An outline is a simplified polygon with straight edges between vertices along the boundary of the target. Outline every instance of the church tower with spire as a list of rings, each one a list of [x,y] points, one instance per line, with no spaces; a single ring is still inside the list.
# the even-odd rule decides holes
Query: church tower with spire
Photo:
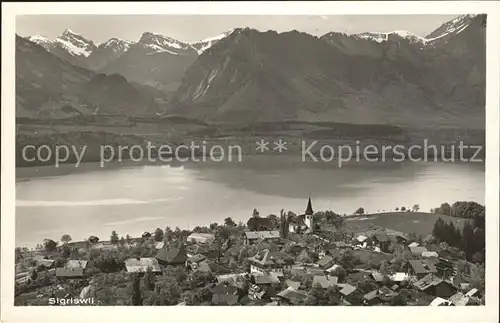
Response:
[[[315,230],[314,229],[314,225],[313,216],[314,212],[312,206],[311,198],[309,197],[308,203],[304,215],[304,222],[311,231]]]

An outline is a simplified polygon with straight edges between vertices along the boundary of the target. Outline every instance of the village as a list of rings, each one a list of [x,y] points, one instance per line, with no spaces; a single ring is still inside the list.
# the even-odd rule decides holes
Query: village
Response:
[[[451,306],[484,305],[484,261],[475,263],[466,259],[461,251],[436,240],[430,233],[425,237],[373,226],[368,230],[352,229],[344,218],[330,211],[314,212],[310,197],[305,212],[298,215],[291,212],[261,217],[256,209],[246,223],[235,223],[228,217],[223,224],[212,223],[209,227],[196,227],[192,230],[157,229],[153,233],[144,232],[141,237],[120,237],[114,231],[108,241],[102,241],[94,235],[83,241],[73,242],[69,236],[63,236],[61,245],[52,240],[47,240],[36,249],[16,248],[15,305],[56,305],[68,299],[93,299],[89,304],[73,302],[82,305],[246,305],[269,306],[312,305],[335,306]]]

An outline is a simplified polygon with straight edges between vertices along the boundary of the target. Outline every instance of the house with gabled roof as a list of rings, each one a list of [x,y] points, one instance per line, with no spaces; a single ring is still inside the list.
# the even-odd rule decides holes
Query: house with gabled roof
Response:
[[[340,290],[340,294],[344,296],[345,297],[350,295],[356,291],[357,289],[356,287],[349,284],[340,284],[338,285],[343,288]]]
[[[253,284],[258,285],[267,285],[280,284],[281,282],[278,276],[272,273],[268,274],[253,272],[251,278]]]
[[[452,296],[452,295],[456,293],[456,289],[451,282],[442,279],[430,273],[413,284],[416,289],[423,292],[427,293],[427,294],[439,297],[448,298]]]
[[[408,260],[407,267],[407,274],[415,276],[419,279],[423,278],[425,276],[430,273],[435,274],[437,273],[437,269],[434,262],[430,260],[418,260],[414,259],[412,260]]]
[[[266,249],[260,252],[254,256],[249,258],[248,259],[251,265],[250,270],[251,273],[256,272],[264,273],[266,272],[270,273],[275,272],[289,272],[294,264],[294,259],[285,253],[279,252],[272,252]]]
[[[171,246],[166,246],[163,248],[158,250],[155,257],[159,264],[166,266],[170,265],[173,266],[185,266],[187,259],[187,255],[186,250],[184,246],[179,247]]]
[[[79,280],[84,278],[84,272],[83,268],[65,268],[59,267],[61,268],[56,268],[56,276],[58,280]]]
[[[380,251],[385,252],[389,252],[389,246],[391,242],[389,238],[386,234],[382,233],[377,233],[373,235],[371,239],[372,243],[372,245],[377,247],[380,248]]]
[[[244,244],[247,245],[251,245],[257,242],[258,241],[266,240],[271,241],[279,241],[281,237],[280,236],[280,231],[246,231],[244,234]]]
[[[317,275],[313,277],[312,287],[318,287],[318,286],[323,289],[327,289],[327,288],[336,286],[338,282],[338,277],[333,276]]]
[[[334,258],[330,256],[326,255],[324,256],[316,262],[316,265],[323,269],[324,269],[328,268],[332,266],[334,262]]]
[[[287,288],[276,295],[280,298],[280,302],[285,302],[283,303],[294,305],[298,305],[302,304],[306,300],[308,295],[305,293],[291,287]]]
[[[300,289],[301,285],[301,282],[299,281],[293,281],[288,279],[288,280],[285,281],[286,285],[291,288],[296,290]]]

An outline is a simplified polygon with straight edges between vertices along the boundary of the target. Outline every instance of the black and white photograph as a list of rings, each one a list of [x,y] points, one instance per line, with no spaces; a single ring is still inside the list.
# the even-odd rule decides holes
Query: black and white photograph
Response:
[[[498,293],[498,281],[486,281],[487,246],[498,252],[498,147],[490,150],[490,143],[498,145],[498,119],[487,119],[488,109],[498,109],[498,96],[487,110],[487,75],[498,77],[498,70],[488,69],[490,15],[487,11],[399,14],[336,14],[333,9],[324,14],[243,14],[169,14],[118,13],[24,14],[15,16],[13,106],[5,107],[13,110],[14,121],[11,152],[2,151],[2,179],[6,157],[14,164],[12,229],[9,238],[12,291],[8,291],[14,307],[80,306],[187,306],[426,307],[489,306],[486,293]],[[496,205],[487,206],[487,180],[496,181]],[[487,178],[487,157],[496,160],[495,178]],[[488,141],[487,130],[496,133],[496,141]]]

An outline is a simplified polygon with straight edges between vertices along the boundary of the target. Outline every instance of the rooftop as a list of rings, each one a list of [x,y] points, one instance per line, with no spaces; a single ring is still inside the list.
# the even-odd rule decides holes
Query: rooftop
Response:
[[[387,242],[389,241],[389,237],[385,234],[378,233],[380,234],[375,234],[374,237],[380,242]]]
[[[249,231],[245,232],[245,234],[246,238],[247,236],[247,239],[269,239],[280,238],[280,231]]]
[[[432,261],[428,260],[408,260],[408,262],[413,269],[416,274],[431,273],[436,273],[437,271],[435,265]]]
[[[438,277],[433,274],[428,274],[426,276],[414,283],[414,286],[418,289],[422,291],[424,291],[430,287],[435,286],[443,282],[444,280]]]
[[[276,265],[281,266],[289,264],[293,264],[294,260],[291,257],[284,253],[278,252],[272,252],[266,249],[255,255],[254,257],[248,258],[253,263],[265,266],[269,266]]]
[[[345,296],[347,296],[354,292],[357,288],[349,284],[344,284],[342,290],[341,288],[340,293],[344,295]]]
[[[271,274],[264,274],[254,273],[252,276],[255,283],[256,284],[260,285],[261,284],[276,284],[280,283],[278,276]]]
[[[163,248],[158,250],[157,254],[156,255],[156,259],[169,263],[182,263],[186,261],[187,259],[187,255],[185,249],[171,246],[166,246]]]
[[[56,276],[59,277],[79,277],[83,276],[83,268],[57,268],[56,271]]]
[[[372,272],[372,274],[371,274],[374,280],[378,282],[382,282],[384,278],[384,275],[379,272]]]
[[[297,290],[290,287],[289,287],[276,295],[287,300],[292,304],[297,305],[307,298],[307,294]]]
[[[427,251],[428,250],[424,247],[422,246],[418,246],[416,247],[410,247],[410,251],[414,254],[418,255],[422,254],[422,253]]]
[[[85,269],[87,265],[88,261],[86,260],[68,260],[66,264],[66,267],[67,269],[72,268],[81,268]]]
[[[125,259],[125,264],[127,271],[132,273],[141,272],[146,272],[150,267],[153,272],[158,272],[162,271],[156,259],[152,258],[130,258],[126,260]]]
[[[320,259],[316,264],[322,267],[327,266],[333,262],[334,260],[334,258],[330,256],[326,255]]]
[[[324,276],[314,276],[313,279],[312,286],[315,287],[318,285],[322,288],[325,289],[332,287],[336,285],[338,281],[338,277],[332,276],[326,276],[322,275]]]

